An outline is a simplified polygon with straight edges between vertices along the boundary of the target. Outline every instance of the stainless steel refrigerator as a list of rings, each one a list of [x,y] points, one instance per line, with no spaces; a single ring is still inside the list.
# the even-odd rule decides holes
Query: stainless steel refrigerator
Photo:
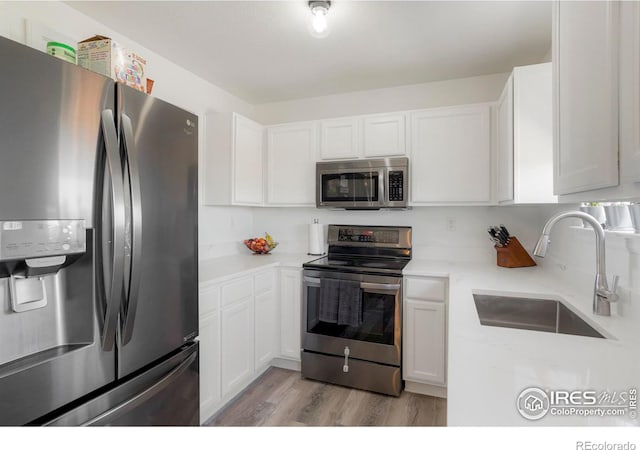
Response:
[[[0,52],[3,62],[0,85],[0,305],[0,425],[46,424],[53,425],[195,425],[199,424],[197,244],[197,116],[107,78],[0,37]]]

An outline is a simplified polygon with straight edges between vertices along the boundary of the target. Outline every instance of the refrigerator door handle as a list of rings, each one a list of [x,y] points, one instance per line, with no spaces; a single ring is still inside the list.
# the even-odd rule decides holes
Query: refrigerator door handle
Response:
[[[111,423],[117,417],[134,409],[139,405],[151,398],[171,384],[174,380],[182,375],[197,358],[198,353],[194,352],[178,366],[173,369],[158,382],[141,392],[125,402],[108,411],[81,424],[80,426],[97,426]]]
[[[113,257],[111,263],[111,279],[107,289],[105,270],[100,271],[103,278],[99,294],[106,299],[106,303],[102,334],[102,347],[104,351],[110,351],[114,345],[119,311],[124,281],[124,274],[122,270],[124,263],[125,217],[124,194],[121,162],[119,153],[117,135],[113,113],[111,109],[104,109],[101,114],[101,124],[105,147],[106,157],[106,165],[109,171],[111,182],[111,205],[113,224]],[[101,254],[109,242],[110,237],[100,233],[102,242],[98,243],[101,246],[97,260],[102,264]]]
[[[129,342],[132,336],[137,308],[138,296],[141,276],[142,252],[142,212],[139,173],[135,156],[135,141],[133,131],[132,121],[125,113],[121,113],[121,119],[125,157],[127,158],[128,173],[130,190],[131,203],[132,239],[131,248],[132,260],[131,265],[130,282],[127,295],[128,302],[124,307],[122,334],[122,341],[124,345]]]

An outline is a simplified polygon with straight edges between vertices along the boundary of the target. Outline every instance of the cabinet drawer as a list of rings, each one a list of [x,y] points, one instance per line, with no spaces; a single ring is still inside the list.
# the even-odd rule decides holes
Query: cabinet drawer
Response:
[[[242,278],[222,286],[222,306],[224,306],[247,297],[253,297],[252,286],[252,277],[244,277]]]
[[[405,286],[405,295],[407,298],[440,301],[445,301],[447,296],[447,290],[446,292],[447,283],[446,279],[432,278],[407,278]]]
[[[274,286],[274,272],[270,270],[265,273],[260,273],[262,274],[255,275],[254,279],[255,289],[255,295],[260,294],[272,290]]]
[[[199,315],[202,316],[215,311],[219,308],[219,304],[220,292],[218,285],[206,287],[200,290],[199,301]]]

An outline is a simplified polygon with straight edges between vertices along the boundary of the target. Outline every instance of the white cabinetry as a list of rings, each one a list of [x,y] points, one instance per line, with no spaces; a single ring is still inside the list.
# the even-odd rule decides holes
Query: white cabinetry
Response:
[[[200,325],[199,339],[200,343],[200,397],[201,423],[210,417],[222,406],[236,395],[265,370],[279,353],[279,319],[280,307],[277,296],[277,287],[276,268],[267,268],[251,275],[242,275],[225,282],[206,285],[201,288],[199,305]]]
[[[496,129],[497,144],[496,165],[496,201],[500,203],[556,203],[558,198],[553,195],[552,71],[551,62],[514,68],[513,74],[509,78],[496,107],[497,112]]]
[[[281,345],[280,352],[282,356],[296,361],[300,361],[301,337],[301,332],[300,328],[301,320],[301,309],[300,309],[302,293],[302,269],[284,268],[280,270],[280,307]]]
[[[487,204],[491,202],[491,169],[490,108],[488,104],[473,105],[430,109],[411,113],[411,160],[410,167],[411,204],[416,205],[425,204],[452,203]]]
[[[220,325],[219,302],[219,287],[214,285],[201,289],[199,303],[199,336],[200,348],[199,352],[200,366],[199,372],[200,380],[200,403],[201,421],[206,419],[212,415],[221,399],[220,370]]]
[[[277,302],[275,282],[275,270],[268,270],[254,277],[254,295],[255,351],[255,359],[254,363],[256,371],[260,371],[268,366],[271,361],[278,353],[278,349],[279,317],[278,316],[279,306]]]
[[[229,396],[240,391],[253,374],[254,362],[254,326],[252,280],[249,278],[236,281],[223,285],[221,289],[222,304],[221,309],[221,341],[222,397]]]
[[[407,390],[409,390],[441,396],[446,396],[446,325],[448,288],[447,279],[442,278],[405,276],[403,315],[403,377],[407,382]]]
[[[268,170],[267,185],[267,204],[275,206],[315,206],[315,165],[317,154],[317,124],[312,121],[292,124],[267,127],[267,166]]]
[[[620,171],[621,181],[627,183],[640,182],[640,2],[625,2],[620,5],[621,21],[620,64],[620,153]],[[639,188],[635,197],[640,197]]]
[[[496,106],[496,122],[495,126],[497,151],[496,152],[496,201],[500,203],[513,201],[514,195],[514,170],[513,163],[514,153],[513,130],[514,126],[513,121],[513,74],[508,79],[499,99]]]
[[[360,134],[360,121],[356,118],[342,118],[338,119],[324,120],[320,122],[320,158],[324,160],[354,158],[360,157],[360,146],[359,148]]]
[[[554,193],[567,194],[619,185],[618,161],[618,64],[619,2],[608,1],[588,2],[569,2],[559,1],[554,3],[553,51],[554,65],[553,83],[554,87],[554,139]]]
[[[368,116],[363,117],[363,148],[365,157],[373,157],[405,155],[406,153],[405,137],[406,133],[405,128],[405,113],[396,113]]]
[[[205,118],[204,181],[204,203],[210,205],[261,205],[263,201],[263,169],[264,165],[263,148],[263,128],[260,124],[235,113],[208,113]]]

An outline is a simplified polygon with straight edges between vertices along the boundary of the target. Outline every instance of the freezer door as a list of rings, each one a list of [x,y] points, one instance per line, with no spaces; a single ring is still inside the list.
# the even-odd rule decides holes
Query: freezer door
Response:
[[[125,290],[120,317],[120,342],[118,356],[118,374],[122,377],[162,357],[198,335],[197,224],[197,144],[198,140],[197,117],[179,108],[135,90],[117,84],[118,126],[125,169],[125,191],[129,193],[126,223],[127,237],[125,272]]]
[[[198,368],[199,362],[198,343],[194,342],[184,347],[181,351],[144,372],[128,380],[121,385],[47,423],[50,426],[179,426],[199,425],[199,379]]]
[[[87,228],[93,228],[93,214],[94,177],[99,140],[101,112],[106,109],[113,109],[114,97],[113,82],[107,78],[4,38],[0,37],[0,54],[5,62],[2,66],[2,80],[0,87],[0,220],[84,219]]]

